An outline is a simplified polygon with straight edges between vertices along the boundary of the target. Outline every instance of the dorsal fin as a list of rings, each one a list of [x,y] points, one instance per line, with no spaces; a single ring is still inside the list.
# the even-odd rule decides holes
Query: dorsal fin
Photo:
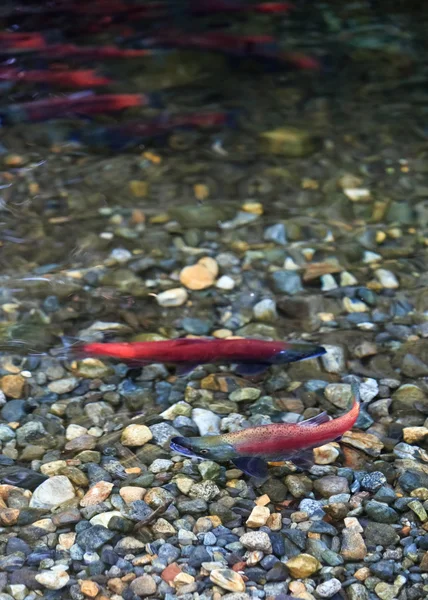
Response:
[[[307,420],[298,423],[299,426],[310,427],[318,426],[319,425],[327,422],[331,420],[331,418],[325,411]]]

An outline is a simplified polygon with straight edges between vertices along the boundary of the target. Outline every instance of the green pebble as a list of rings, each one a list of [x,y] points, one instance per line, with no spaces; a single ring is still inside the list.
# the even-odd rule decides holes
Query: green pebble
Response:
[[[252,401],[257,400],[260,396],[261,392],[260,389],[247,387],[248,388],[244,388],[238,389],[233,392],[229,395],[229,400],[237,402],[248,401]]]

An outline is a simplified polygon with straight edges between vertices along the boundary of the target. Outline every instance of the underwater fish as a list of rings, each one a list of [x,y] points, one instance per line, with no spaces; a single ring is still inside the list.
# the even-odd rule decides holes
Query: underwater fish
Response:
[[[267,474],[267,461],[290,460],[298,466],[307,467],[313,462],[312,449],[327,443],[340,440],[343,434],[353,427],[359,415],[360,407],[359,386],[353,382],[352,387],[353,404],[349,412],[335,419],[331,419],[326,412],[296,424],[278,423],[247,428],[241,431],[217,435],[197,437],[173,437],[170,443],[170,448],[174,451],[189,457],[194,457],[222,462],[231,460],[235,466],[247,474],[257,478],[265,478]]]
[[[23,83],[30,83],[51,84],[68,87],[89,87],[105,85],[112,83],[112,79],[98,75],[94,69],[74,70],[28,70],[9,67],[0,67],[0,81],[9,81]]]
[[[236,372],[243,375],[256,375],[263,372],[272,365],[280,365],[321,356],[326,352],[322,346],[306,343],[271,341],[265,341],[254,339],[239,339],[225,340],[201,338],[185,338],[172,340],[147,342],[89,343],[77,344],[71,351],[80,355],[99,356],[105,356],[130,362],[135,364],[170,363],[178,367],[177,372],[181,374],[189,373],[200,364],[229,362],[238,364]]]
[[[89,115],[120,111],[127,108],[141,106],[152,106],[156,105],[152,95],[146,94],[110,94],[96,95],[89,93],[85,93],[14,104],[0,108],[0,120],[2,124],[10,125],[25,122],[37,122],[70,116]]]
[[[11,40],[8,45],[0,43],[0,56],[10,56],[25,57],[32,56],[49,60],[56,60],[70,58],[85,60],[98,60],[140,58],[150,57],[161,54],[161,50],[145,49],[123,48],[112,45],[96,46],[81,46],[71,43],[54,43],[48,44],[44,38],[40,37],[39,42],[34,41],[31,47],[17,42],[15,45]]]

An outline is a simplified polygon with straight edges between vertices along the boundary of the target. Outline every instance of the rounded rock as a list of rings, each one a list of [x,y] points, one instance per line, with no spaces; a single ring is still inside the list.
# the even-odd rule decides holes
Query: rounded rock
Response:
[[[51,509],[71,500],[75,499],[75,492],[71,483],[67,477],[63,476],[54,476],[40,484],[35,490],[29,504],[30,508],[44,508]]]
[[[125,446],[134,447],[143,446],[153,438],[153,435],[151,431],[148,426],[136,424],[131,424],[126,427],[123,431],[121,437],[121,444]]]
[[[332,578],[317,586],[316,591],[317,595],[322,598],[330,598],[340,591],[342,589],[342,585],[340,581],[336,578]]]
[[[213,569],[210,574],[210,579],[212,583],[219,586],[223,589],[233,592],[245,592],[245,583],[240,574],[236,572],[231,569]]]
[[[52,590],[58,590],[63,588],[69,583],[70,577],[66,571],[62,570],[54,570],[50,571],[43,571],[35,575],[36,581],[46,588]]]
[[[272,547],[270,539],[268,534],[264,532],[259,531],[257,532],[249,532],[242,535],[239,540],[242,545],[249,550],[260,550],[269,555],[272,551]]]
[[[310,577],[312,575],[321,568],[320,562],[314,557],[308,554],[303,553],[296,556],[287,561],[286,565],[289,570],[292,577],[298,579]]]
[[[187,291],[183,288],[173,288],[160,293],[156,296],[156,300],[159,306],[166,308],[170,308],[177,307],[181,306],[186,303],[188,299],[188,295]]]

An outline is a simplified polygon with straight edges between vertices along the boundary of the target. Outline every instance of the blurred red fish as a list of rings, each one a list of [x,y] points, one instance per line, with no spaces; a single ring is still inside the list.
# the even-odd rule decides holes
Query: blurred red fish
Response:
[[[113,81],[108,78],[97,75],[95,71],[90,69],[86,70],[63,70],[59,71],[37,70],[25,70],[16,68],[0,67],[0,81],[11,81],[29,83],[55,84],[60,86],[71,87],[90,87],[106,85]]]
[[[18,104],[13,104],[0,109],[0,119],[3,124],[13,124],[25,122],[35,122],[78,115],[88,115],[120,111],[127,108],[141,106],[147,106],[152,105],[152,100],[151,96],[143,94],[107,94],[103,95],[96,95],[72,96],[46,99]]]

